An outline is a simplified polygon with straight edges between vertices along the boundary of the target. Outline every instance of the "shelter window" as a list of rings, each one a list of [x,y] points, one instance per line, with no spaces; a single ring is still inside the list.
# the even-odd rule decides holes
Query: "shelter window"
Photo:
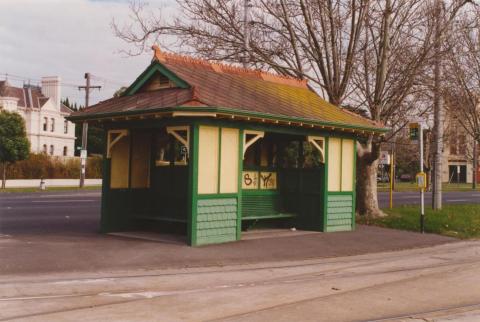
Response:
[[[185,126],[181,127],[169,127],[161,129],[155,136],[155,166],[167,166],[171,165],[176,166],[185,166],[188,164],[189,152],[189,128]]]
[[[249,133],[246,131],[244,140],[247,144],[247,148],[244,155],[244,170],[242,176],[242,189],[277,189],[277,174],[276,170],[277,166],[277,153],[278,147],[274,138],[270,136],[266,136],[262,133],[256,136],[248,137]],[[247,143],[253,141],[253,143],[249,144]]]

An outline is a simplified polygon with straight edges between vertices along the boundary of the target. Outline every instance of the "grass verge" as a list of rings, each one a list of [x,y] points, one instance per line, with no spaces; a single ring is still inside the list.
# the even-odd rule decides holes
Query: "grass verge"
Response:
[[[444,205],[441,211],[435,211],[425,208],[425,232],[432,233],[464,239],[480,238],[480,204],[463,204],[461,205]],[[373,219],[360,218],[356,220],[360,224],[365,224],[403,230],[416,231],[420,231],[420,209],[418,205],[416,206],[403,206],[390,209],[384,209],[382,210],[389,215],[383,218]]]
[[[49,187],[45,190],[40,190],[40,189],[36,187],[20,188],[12,188],[0,189],[0,193],[30,193],[34,192],[39,193],[43,192],[62,191],[75,191],[96,190],[100,190],[102,186],[87,186],[83,188],[79,188],[78,186],[72,186],[70,187]]]
[[[474,191],[472,188],[472,184],[461,184],[463,183],[458,184],[454,183],[449,184],[445,182],[442,186],[443,191]],[[419,191],[415,183],[405,182],[397,182],[395,185],[395,191],[399,192],[406,191]],[[389,191],[389,183],[377,183],[377,191],[382,192]],[[476,191],[480,191],[480,184],[476,190]]]

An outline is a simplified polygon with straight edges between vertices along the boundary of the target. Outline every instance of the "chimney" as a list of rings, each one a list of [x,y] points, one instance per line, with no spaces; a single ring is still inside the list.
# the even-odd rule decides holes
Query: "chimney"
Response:
[[[61,81],[60,77],[56,76],[50,76],[48,77],[42,77],[41,82],[41,91],[43,95],[47,97],[52,99],[57,109],[60,109],[61,93]]]

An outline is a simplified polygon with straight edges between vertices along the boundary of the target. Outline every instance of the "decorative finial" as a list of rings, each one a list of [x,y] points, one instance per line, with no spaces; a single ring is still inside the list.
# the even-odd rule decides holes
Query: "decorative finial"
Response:
[[[165,53],[161,51],[160,47],[158,45],[154,45],[151,47],[154,52],[154,56],[152,60],[157,60],[161,62],[165,62],[166,60]]]

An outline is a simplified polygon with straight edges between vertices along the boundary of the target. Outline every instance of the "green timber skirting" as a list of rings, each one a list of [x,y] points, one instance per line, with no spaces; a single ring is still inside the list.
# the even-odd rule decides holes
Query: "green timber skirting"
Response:
[[[353,226],[353,221],[354,217],[353,212],[353,194],[341,194],[343,195],[328,194],[327,205],[327,225],[326,230],[327,232],[342,231],[348,231],[352,230]]]
[[[201,245],[226,242],[236,240],[237,220],[237,198],[219,198],[217,199],[199,199],[197,203],[197,245]]]

